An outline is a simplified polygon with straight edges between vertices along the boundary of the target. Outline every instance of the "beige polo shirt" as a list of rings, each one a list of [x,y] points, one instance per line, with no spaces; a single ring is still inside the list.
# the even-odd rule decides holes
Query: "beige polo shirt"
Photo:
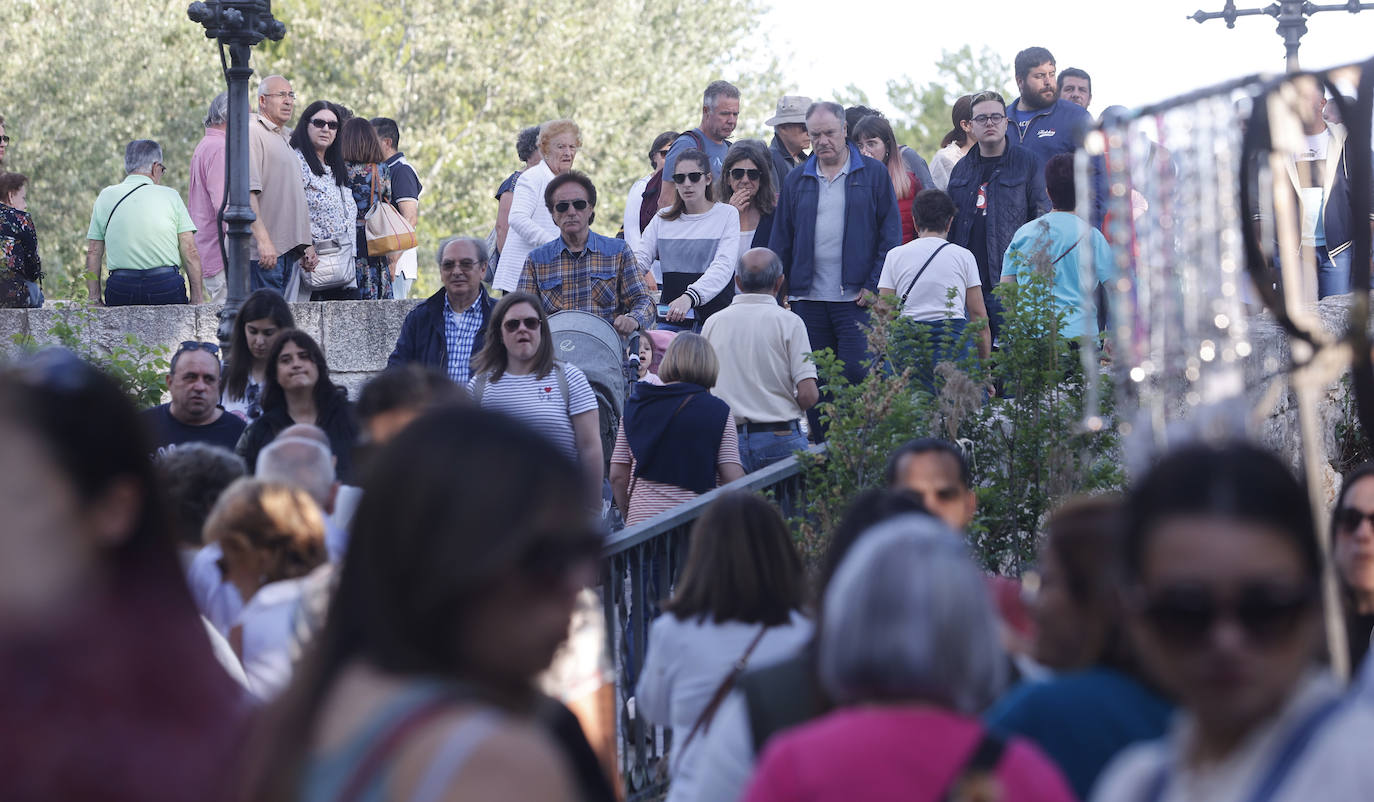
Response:
[[[737,293],[730,306],[709,318],[701,332],[715,349],[721,370],[713,393],[729,404],[737,424],[782,422],[798,419],[802,412],[796,401],[796,386],[804,379],[817,377],[816,367],[808,359],[811,350],[805,326],[800,317],[778,305],[772,295],[757,293]]]
[[[279,255],[311,243],[310,221],[298,159],[288,142],[288,131],[254,112],[250,122],[250,191],[257,193],[261,218]],[[257,244],[250,239],[250,258],[256,260],[258,256]]]

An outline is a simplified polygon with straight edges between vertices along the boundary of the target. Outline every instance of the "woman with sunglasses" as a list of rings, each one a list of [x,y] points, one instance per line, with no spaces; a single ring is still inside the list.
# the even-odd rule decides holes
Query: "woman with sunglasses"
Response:
[[[863,155],[878,161],[888,169],[898,203],[899,216],[902,224],[902,244],[911,242],[917,235],[912,209],[913,199],[924,187],[914,173],[908,170],[901,156],[890,124],[882,116],[874,114],[862,118],[851,133],[851,138],[858,146]]]
[[[281,294],[271,289],[261,289],[251,293],[244,301],[235,318],[231,337],[228,366],[223,376],[221,406],[250,424],[262,415],[262,392],[265,385],[270,345],[279,331],[296,327],[290,307]]]
[[[323,430],[328,437],[331,451],[335,458],[336,476],[341,483],[350,484],[352,478],[352,452],[357,436],[357,427],[346,390],[332,383],[322,349],[311,336],[297,329],[287,329],[277,334],[269,349],[262,406],[264,414],[245,430],[235,451],[245,460],[251,474],[255,472],[258,454],[283,430],[294,424],[311,424]]]
[[[1371,632],[1374,628],[1374,462],[1361,464],[1344,478],[1332,512],[1331,530],[1334,547],[1334,562],[1342,592],[1342,602],[1347,624],[1347,643],[1352,673],[1358,671],[1370,648]]]
[[[777,190],[773,184],[772,161],[764,144],[756,140],[743,140],[731,146],[722,167],[722,201],[736,208],[740,216],[738,256],[755,247],[768,247],[773,215],[777,199]],[[726,290],[733,298],[733,285]]]
[[[508,293],[493,307],[490,330],[500,334],[489,338],[475,358],[469,388],[475,401],[485,408],[503,412],[546,436],[566,457],[582,466],[587,503],[599,510],[603,496],[604,467],[598,401],[583,372],[575,366],[555,360],[553,340],[543,308],[536,298],[526,293]]]
[[[672,143],[679,136],[678,132],[666,131],[659,134],[652,142],[648,155],[651,171],[633,184],[628,194],[623,222],[624,239],[632,251],[637,247],[642,237],[642,233],[657,212],[658,197],[661,191],[663,165]],[[655,283],[661,279],[661,270],[657,262],[646,276],[652,276]]]
[[[243,691],[217,663],[188,591],[144,430],[130,401],[116,383],[66,350],[51,349],[0,368],[0,500],[7,514],[0,530],[0,800],[194,801],[219,799],[243,737]]]
[[[401,252],[378,256],[368,255],[366,232],[366,215],[375,203],[393,203],[390,171],[380,139],[370,121],[361,117],[349,117],[343,124],[339,135],[341,150],[347,173],[347,183],[356,208],[355,227],[355,257],[358,297],[364,300],[392,299],[395,264]]]
[[[541,161],[522,172],[513,192],[509,217],[509,228],[492,283],[494,289],[511,292],[516,290],[530,250],[560,237],[560,233],[545,202],[545,189],[554,177],[570,171],[582,143],[579,127],[569,118],[542,123],[539,129],[538,148],[542,156]]]
[[[1046,680],[1024,682],[1009,691],[985,717],[992,728],[1031,739],[1061,768],[1078,798],[1086,799],[1099,775],[1113,757],[1130,744],[1163,736],[1172,708],[1143,679],[1139,660],[1126,638],[1117,567],[1121,559],[1122,501],[1112,496],[1074,499],[1055,509],[1048,519],[1038,562],[1039,582],[1031,607],[1036,629],[1031,651],[1036,663],[1056,673]]]
[[[601,537],[592,530],[585,508],[584,482],[576,465],[546,437],[508,417],[481,410],[449,407],[425,413],[378,451],[354,519],[352,537],[325,626],[273,716],[265,717],[242,799],[263,802],[294,800],[533,800],[567,802],[578,798],[574,753],[561,751],[541,719],[548,704],[534,684],[566,637],[578,589],[595,580]],[[450,481],[413,481],[417,473]]]
[[[1343,688],[1323,666],[1323,623],[1319,587],[1323,568],[1307,493],[1277,456],[1248,444],[1186,446],[1166,456],[1134,487],[1128,500],[1124,548],[1128,622],[1137,651],[1151,676],[1182,708],[1164,739],[1130,748],[1112,764],[1096,786],[1093,799],[1162,802],[1244,800],[1282,802],[1367,798],[1374,779],[1368,744],[1374,737],[1374,706],[1344,702]]]
[[[728,305],[733,294],[730,289],[739,255],[740,214],[734,205],[714,202],[709,158],[703,151],[692,148],[683,152],[675,163],[673,179],[675,198],[672,206],[659,212],[644,231],[635,255],[642,271],[648,272],[655,259],[660,262],[663,275],[661,299],[669,304],[664,318],[669,324],[686,329],[699,328],[710,315]]]
[[[338,133],[344,114],[340,107],[328,101],[318,100],[308,105],[291,135],[290,143],[297,153],[310,221],[314,253],[321,258],[344,248],[352,256],[356,254],[356,205],[350,193],[348,171],[344,161]],[[356,285],[311,292],[307,287],[287,295],[290,300],[355,300],[360,297]],[[302,264],[302,268],[309,270],[314,266]]]

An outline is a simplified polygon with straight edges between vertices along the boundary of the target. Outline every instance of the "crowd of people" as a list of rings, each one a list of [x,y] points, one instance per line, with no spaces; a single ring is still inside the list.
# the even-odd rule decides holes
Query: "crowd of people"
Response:
[[[317,99],[289,130],[296,95],[281,75],[263,79],[250,127],[253,288],[234,320],[229,347],[187,340],[170,357],[166,403],[136,411],[111,379],[59,348],[0,367],[0,498],[14,514],[0,541],[1,799],[622,799],[615,685],[632,694],[636,716],[674,732],[660,767],[671,800],[1288,800],[1362,798],[1374,772],[1359,756],[1374,727],[1368,675],[1349,693],[1329,670],[1323,615],[1345,620],[1352,664],[1365,674],[1374,612],[1374,465],[1348,475],[1330,515],[1341,610],[1323,609],[1322,562],[1309,494],[1279,457],[1244,443],[1193,445],[1166,455],[1122,496],[1067,500],[1046,522],[1034,577],[995,577],[977,566],[963,537],[978,509],[974,477],[958,445],[918,438],[891,453],[882,486],[863,491],[832,534],[823,566],[806,566],[776,505],[752,491],[723,491],[695,522],[680,577],[659,583],[641,669],[612,656],[602,607],[608,508],[632,527],[824,439],[813,347],[835,349],[851,382],[869,370],[863,327],[880,294],[952,350],[970,321],[981,321],[977,357],[996,349],[1001,311],[993,288],[1047,265],[1069,337],[1099,334],[1091,287],[1112,280],[1115,261],[1096,221],[1077,217],[1074,153],[1090,120],[1091,79],[1035,47],[1016,55],[1017,99],[979,91],[954,103],[951,132],[930,162],[897,142],[890,122],[872,110],[787,95],[777,102],[773,143],[729,140],[740,114],[739,90],[722,80],[705,88],[698,128],[655,135],[617,237],[594,232],[597,184],[574,166],[583,132],[568,118],[520,131],[515,146],[524,168],[501,184],[491,237],[450,237],[436,248],[441,289],[409,311],[385,369],[353,399],[331,379],[326,352],[295,321],[289,301],[404,298],[415,273],[414,250],[369,253],[368,217],[382,203],[414,225],[421,190],[394,123]],[[126,181],[100,192],[92,212],[87,265],[92,300],[111,305],[221,301],[225,99],[212,101],[192,166],[189,204],[164,186],[158,143],[139,139],[126,148]],[[592,377],[557,354],[550,318],[565,310],[593,314],[624,339],[638,378],[610,430]],[[8,230],[0,300],[41,304],[41,274],[22,174],[0,173],[0,225]]]

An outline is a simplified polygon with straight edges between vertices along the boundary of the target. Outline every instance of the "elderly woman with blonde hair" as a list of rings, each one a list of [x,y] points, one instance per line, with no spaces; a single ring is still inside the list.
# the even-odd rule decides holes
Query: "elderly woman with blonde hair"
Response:
[[[579,127],[570,118],[544,122],[539,129],[538,148],[543,157],[541,162],[526,169],[516,183],[509,215],[509,229],[492,284],[495,289],[510,293],[516,289],[528,255],[531,250],[559,237],[559,232],[545,203],[544,194],[546,186],[554,177],[572,170],[574,160],[582,142]]]
[[[714,349],[703,336],[680,332],[667,349],[658,372],[663,386],[637,382],[626,405],[611,460],[610,480],[617,505],[628,526],[643,521],[744,475],[739,452],[737,427],[728,405],[710,393],[720,370]]]
[[[251,691],[266,699],[284,688],[291,676],[291,662],[289,654],[294,615],[301,593],[301,580],[327,559],[323,514],[313,499],[301,488],[244,477],[230,485],[216,503],[205,524],[205,541],[218,544],[222,553],[221,566],[225,579],[237,588],[245,604],[230,632],[229,641],[242,661]]]

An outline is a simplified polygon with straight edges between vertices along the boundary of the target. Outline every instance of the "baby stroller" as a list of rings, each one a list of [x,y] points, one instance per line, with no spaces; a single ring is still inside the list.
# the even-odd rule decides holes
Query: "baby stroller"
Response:
[[[577,367],[584,373],[598,400],[603,456],[608,465],[613,450],[621,416],[630,386],[637,377],[637,364],[633,364],[626,358],[626,342],[612,325],[596,315],[584,311],[568,310],[553,314],[549,319],[555,358]],[[636,334],[631,336],[630,351],[637,363],[638,346]]]

